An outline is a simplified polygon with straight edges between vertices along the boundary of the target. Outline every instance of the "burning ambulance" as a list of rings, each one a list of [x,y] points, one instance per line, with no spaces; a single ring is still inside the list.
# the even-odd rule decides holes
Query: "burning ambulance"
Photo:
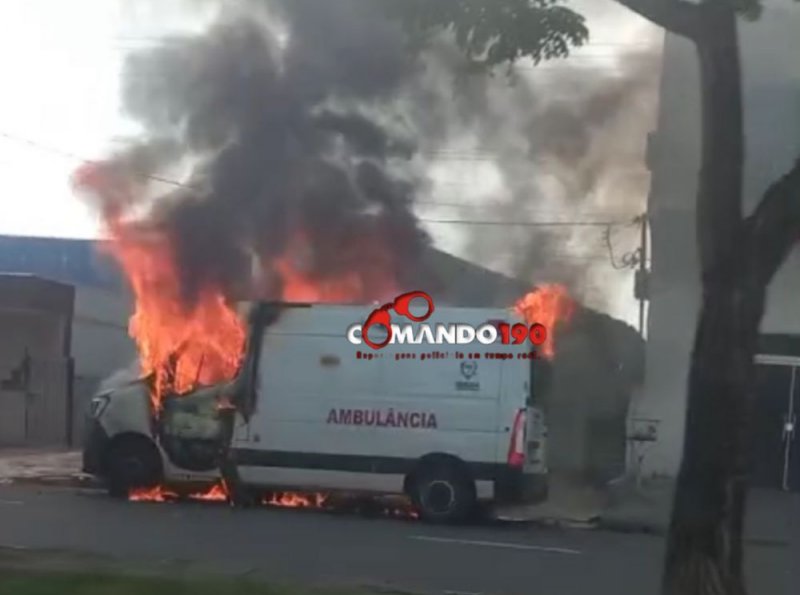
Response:
[[[389,342],[379,350],[347,341],[348,329],[368,319],[372,306],[258,302],[246,308],[242,355],[230,380],[209,382],[204,367],[215,358],[199,352],[193,371],[174,369],[140,378],[121,376],[104,384],[91,403],[89,431],[84,451],[84,470],[105,480],[112,494],[126,496],[134,490],[168,485],[179,491],[182,486],[221,485],[232,501],[261,501],[261,494],[274,490],[407,496],[422,519],[433,522],[454,522],[466,519],[483,502],[541,501],[547,494],[546,426],[532,389],[537,355],[531,342],[458,345]],[[480,325],[524,322],[513,309],[436,308],[427,323]],[[174,375],[190,375],[183,392]]]

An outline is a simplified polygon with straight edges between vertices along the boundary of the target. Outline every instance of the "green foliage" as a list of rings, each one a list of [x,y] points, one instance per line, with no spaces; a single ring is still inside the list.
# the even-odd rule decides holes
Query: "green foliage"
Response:
[[[763,10],[762,0],[732,0],[737,11],[744,18],[747,20],[756,20],[760,17]]]
[[[391,16],[402,21],[412,40],[419,44],[425,44],[435,35],[444,31],[452,33],[458,46],[474,64],[487,67],[512,63],[521,57],[527,57],[538,63],[543,60],[568,56],[571,47],[581,45],[588,39],[589,31],[582,16],[564,6],[564,0],[379,0],[382,9]]]
[[[763,0],[732,0],[737,11],[740,14],[747,20],[757,20],[761,15],[763,11]],[[796,2],[800,2],[800,0],[793,0]]]
[[[139,576],[120,574],[104,574],[84,572],[72,572],[22,571],[0,568],[0,595],[204,595],[360,595],[357,591],[316,590],[273,585],[233,578],[221,578],[202,576],[191,578],[168,578]]]
[[[543,60],[568,56],[570,48],[583,45],[590,36],[584,17],[564,5],[567,0],[368,0],[374,6],[380,6],[382,11],[403,22],[410,39],[417,49],[430,41],[434,35],[444,32],[452,33],[459,47],[476,67],[489,68],[502,64],[510,64],[523,57],[530,58],[537,64]],[[707,2],[732,2],[738,13],[746,20],[758,20],[763,10],[763,0],[703,0]],[[672,3],[695,4],[694,0],[661,0],[665,7]],[[637,0],[629,0],[622,3],[634,9]],[[654,4],[649,0],[643,0],[643,4]]]

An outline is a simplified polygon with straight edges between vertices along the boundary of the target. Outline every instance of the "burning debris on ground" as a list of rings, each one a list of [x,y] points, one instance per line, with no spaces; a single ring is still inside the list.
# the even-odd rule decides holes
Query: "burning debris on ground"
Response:
[[[251,505],[266,507],[317,510],[332,513],[358,514],[362,516],[387,517],[402,519],[416,519],[420,516],[407,502],[393,499],[315,492],[270,491],[252,499]],[[186,493],[163,486],[133,490],[127,495],[130,502],[153,502],[164,503],[186,501],[227,503],[232,505],[232,499],[224,482],[219,482],[205,490]]]

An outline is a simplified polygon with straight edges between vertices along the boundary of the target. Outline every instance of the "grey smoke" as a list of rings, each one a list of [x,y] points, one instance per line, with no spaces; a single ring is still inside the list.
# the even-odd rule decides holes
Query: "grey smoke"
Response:
[[[432,195],[431,200],[466,204],[462,209],[451,207],[431,210],[437,217],[506,221],[632,220],[644,207],[648,186],[644,158],[647,135],[655,124],[660,61],[657,43],[627,51],[621,47],[615,69],[594,67],[578,57],[532,69],[522,63],[509,80],[502,72],[492,78],[453,76],[464,68],[463,57],[444,43],[429,62],[426,84],[408,104],[422,130],[435,130],[435,135],[423,136],[423,147],[435,153],[439,139],[458,139],[470,149],[457,151],[467,167],[495,166],[502,179],[502,188],[495,196],[485,197],[479,208],[458,196],[457,191],[468,192],[470,180],[449,190],[446,197]],[[555,281],[567,284],[575,295],[605,309],[615,296],[610,286],[629,280],[624,275],[609,277],[610,263],[600,228],[467,226],[467,253],[483,264],[511,272],[514,276],[534,282]],[[632,249],[638,236],[635,226],[614,232],[621,251]]]
[[[364,113],[364,108],[396,92],[415,72],[416,60],[406,52],[399,31],[388,21],[365,14],[362,0],[327,2],[292,0],[288,2],[227,2],[219,20],[203,35],[167,40],[157,47],[131,55],[124,71],[123,107],[148,133],[148,137],[118,154],[114,164],[140,177],[188,157],[197,162],[188,186],[158,198],[143,225],[167,235],[174,249],[187,301],[209,284],[234,291],[250,273],[252,252],[269,259],[284,253],[291,235],[300,229],[312,245],[307,274],[322,280],[351,271],[360,271],[366,290],[360,299],[369,299],[370,278],[388,266],[402,282],[412,273],[415,259],[428,241],[411,210],[414,187],[398,167],[412,155],[414,146]],[[284,48],[277,26],[287,27],[291,34]],[[384,253],[373,248],[381,241],[389,249]]]
[[[200,36],[170,40],[130,57],[124,73],[124,109],[147,130],[148,136],[119,155],[117,164],[140,176],[192,158],[195,165],[189,186],[158,198],[146,225],[168,233],[175,248],[188,299],[208,283],[235,289],[249,275],[251,251],[269,257],[283,253],[292,230],[302,227],[312,242],[311,274],[321,279],[357,269],[366,280],[384,265],[392,267],[404,286],[414,288],[416,260],[430,242],[413,213],[413,200],[425,191],[420,178],[436,153],[461,137],[473,138],[502,174],[504,190],[485,210],[448,210],[455,218],[542,219],[524,214],[526,208],[568,216],[587,207],[628,216],[642,200],[640,184],[625,175],[617,182],[609,179],[641,158],[642,124],[657,72],[654,52],[623,61],[619,78],[581,68],[568,69],[547,84],[465,75],[465,59],[445,38],[422,58],[410,54],[398,28],[369,9],[370,0],[254,0],[222,3],[221,19]],[[469,236],[469,254],[485,264],[503,266],[524,279],[564,281],[580,296],[598,263],[562,257],[584,240],[602,247],[600,238],[538,228],[457,228]],[[376,237],[387,243],[392,259],[368,249]],[[282,46],[281,26],[290,30],[288,46]],[[543,178],[551,178],[550,188],[542,188]]]

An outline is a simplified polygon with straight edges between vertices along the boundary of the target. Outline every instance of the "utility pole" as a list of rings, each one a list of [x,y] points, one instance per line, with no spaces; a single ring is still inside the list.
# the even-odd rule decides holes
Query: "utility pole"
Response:
[[[636,274],[635,289],[636,297],[639,301],[639,331],[641,336],[645,337],[645,316],[646,302],[649,296],[649,277],[647,267],[647,258],[648,252],[647,247],[648,237],[647,233],[648,225],[647,213],[643,213],[639,218],[640,231],[639,266]]]

